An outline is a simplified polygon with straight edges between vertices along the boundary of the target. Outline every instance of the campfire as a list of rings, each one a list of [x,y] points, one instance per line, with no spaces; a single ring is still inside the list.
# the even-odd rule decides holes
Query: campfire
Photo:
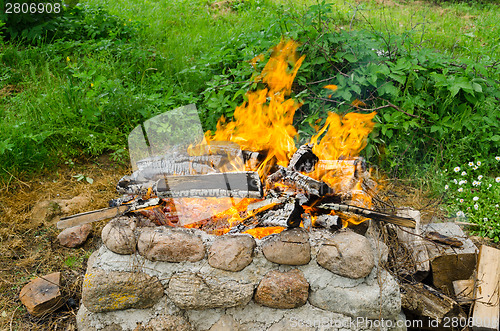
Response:
[[[477,286],[485,286],[472,279],[477,259],[477,249],[455,223],[421,224],[419,211],[399,208],[397,215],[380,210],[379,187],[364,159],[360,155],[374,126],[374,113],[329,114],[323,123],[317,123],[316,132],[307,142],[297,148],[298,133],[293,124],[294,113],[301,105],[290,97],[293,81],[304,58],[296,54],[297,43],[282,41],[274,50],[262,72],[254,77],[256,89],[248,92],[244,103],[235,109],[233,119],[220,118],[215,132],[203,132],[195,105],[178,108],[150,119],[132,131],[128,139],[133,173],[120,179],[116,188],[122,197],[112,200],[111,207],[60,219],[58,227],[67,227],[113,217],[102,231],[103,246],[89,259],[77,321],[81,329],[103,329],[118,324],[123,330],[160,329],[168,325],[170,329],[197,330],[233,329],[282,330],[299,327],[346,329],[390,330],[414,327],[446,325],[450,318],[464,318],[461,306],[471,298],[457,298]],[[483,316],[496,296],[492,296],[484,306],[476,304],[475,316]],[[496,274],[482,270],[488,259],[482,258],[476,272],[490,284],[484,276]],[[331,84],[324,87],[334,93],[337,87]],[[446,296],[454,292],[458,301]],[[262,55],[250,62],[263,61]]]
[[[413,220],[373,211],[373,199],[377,194],[377,183],[372,177],[364,159],[358,156],[367,143],[367,137],[374,127],[373,119],[376,114],[349,113],[342,116],[331,111],[322,127],[318,126],[308,143],[296,148],[297,131],[293,124],[294,113],[302,105],[290,97],[292,84],[304,58],[297,55],[296,49],[298,44],[293,41],[282,41],[273,51],[271,56],[261,73],[255,77],[255,83],[262,88],[247,93],[245,102],[234,110],[234,120],[219,119],[216,132],[208,131],[201,136],[196,127],[197,114],[195,106],[180,108],[143,127],[139,127],[131,133],[129,141],[131,159],[135,165],[135,173],[118,181],[117,190],[125,196],[111,202],[111,206],[125,206],[145,216],[156,225],[166,225],[175,227],[198,228],[212,234],[247,233],[257,238],[282,231],[286,228],[303,227],[308,229],[318,227],[337,229],[360,223],[369,218],[382,220],[414,228]],[[162,135],[152,128],[153,122],[156,127],[179,126],[188,139],[172,139],[173,131],[164,131]],[[194,117],[194,122],[184,128],[177,120]],[[336,85],[326,85],[329,90],[336,90]],[[262,56],[251,61],[254,65]]]

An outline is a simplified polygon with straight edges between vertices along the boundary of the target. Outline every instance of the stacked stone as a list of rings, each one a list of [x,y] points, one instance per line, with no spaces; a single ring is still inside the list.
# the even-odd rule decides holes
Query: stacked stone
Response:
[[[401,311],[399,287],[390,275],[376,266],[384,257],[374,255],[373,244],[364,236],[348,231],[334,233],[324,230],[309,232],[301,228],[290,229],[257,241],[249,235],[210,236],[200,230],[163,227],[138,227],[135,219],[122,217],[109,222],[102,231],[103,247],[90,258],[83,285],[82,304],[77,319],[79,330],[104,330],[111,327],[115,330],[269,330],[291,329],[296,324],[310,330],[347,329],[398,329],[393,327],[369,326],[351,322],[358,318],[392,320],[395,327]],[[339,321],[345,321],[341,328],[332,327]],[[315,317],[322,318],[323,323],[316,323]]]

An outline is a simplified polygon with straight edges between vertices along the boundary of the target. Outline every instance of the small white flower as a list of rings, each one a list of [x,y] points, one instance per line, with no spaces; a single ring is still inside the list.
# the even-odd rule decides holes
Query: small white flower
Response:
[[[479,197],[475,196],[474,198],[473,196],[473,201],[478,201],[479,199]]]
[[[477,170],[479,168],[476,166],[474,166],[473,170]]]
[[[498,161],[500,161],[500,156],[496,156],[495,159]]]
[[[478,180],[480,180],[484,177],[481,175],[480,175],[478,176]]]
[[[457,179],[455,179],[452,181],[456,184],[458,184],[458,183]]]
[[[477,186],[478,184],[478,182],[477,181],[473,181],[472,184],[473,186]]]
[[[483,221],[486,222],[488,221],[488,218],[483,218]]]
[[[449,189],[449,185],[445,185],[444,189],[447,190]]]
[[[459,192],[463,192],[463,188],[459,188],[458,191]]]
[[[454,168],[455,173],[456,172],[459,172],[460,170],[460,166],[459,168],[458,166]]]
[[[456,213],[457,217],[463,217],[466,215],[461,211],[459,211]]]
[[[459,202],[462,203],[464,202],[464,199],[460,199]]]
[[[467,174],[464,170],[461,174],[462,176],[466,176]]]
[[[474,207],[475,210],[478,210],[479,209],[479,205],[477,204],[475,204]]]
[[[489,183],[488,188],[491,188],[492,184],[490,184]]]
[[[466,181],[464,180],[462,180],[457,184],[461,185],[466,183]]]
[[[495,182],[499,183],[500,181],[500,177],[496,177],[495,180]]]
[[[472,167],[473,165],[474,167],[474,162],[469,162],[468,165]]]
[[[481,161],[477,161],[476,165],[477,163],[477,166],[481,166]]]

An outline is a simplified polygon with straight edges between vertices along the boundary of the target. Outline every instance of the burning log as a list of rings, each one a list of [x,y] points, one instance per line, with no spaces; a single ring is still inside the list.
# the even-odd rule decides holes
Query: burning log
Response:
[[[289,162],[288,169],[296,171],[310,173],[315,169],[316,163],[320,160],[312,151],[312,144],[305,144],[300,147],[293,155]]]
[[[363,216],[377,221],[384,221],[393,224],[411,228],[415,228],[416,224],[415,220],[411,218],[407,218],[394,215],[387,214],[363,208],[350,205],[333,203],[328,203],[319,205],[318,208],[322,209],[333,210],[343,212],[348,212]]]
[[[145,208],[154,207],[160,204],[160,199],[165,198],[202,197],[227,197],[250,198],[262,198],[263,193],[259,175],[255,172],[234,172],[232,173],[220,173],[201,175],[173,176],[166,176],[156,181],[149,181],[138,184],[131,185],[126,188],[126,193],[146,197],[143,199],[117,199],[113,201],[113,207],[74,215],[64,218],[57,224],[58,228],[64,228],[92,222],[121,215],[127,212],[133,211]],[[164,220],[160,219],[158,223],[163,224]]]
[[[271,190],[280,184],[298,193],[303,193],[307,196],[314,196],[321,197],[321,196],[333,193],[333,191],[326,183],[319,181],[288,168],[278,166],[279,168],[276,172],[268,176],[266,180],[266,184]],[[279,188],[277,188],[278,192]]]
[[[267,200],[267,205],[264,205],[258,209],[256,213],[248,217],[241,223],[231,229],[229,233],[238,233],[246,231],[246,230],[258,227],[275,227],[277,226],[287,228],[292,228],[299,227],[302,219],[301,215],[304,213],[304,210],[296,199],[289,199],[285,202],[275,203],[270,203]],[[253,211],[257,209],[252,209]]]
[[[317,227],[321,227],[332,230],[336,230],[342,228],[342,222],[339,218],[339,216],[335,215],[323,214],[325,215],[319,215],[314,222],[314,226]]]
[[[222,197],[255,198],[261,198],[263,194],[260,179],[256,172],[232,172],[227,173],[199,175],[179,176],[165,176],[153,184],[152,189],[155,194],[162,198],[168,197],[171,198],[194,197],[211,197],[209,196]]]

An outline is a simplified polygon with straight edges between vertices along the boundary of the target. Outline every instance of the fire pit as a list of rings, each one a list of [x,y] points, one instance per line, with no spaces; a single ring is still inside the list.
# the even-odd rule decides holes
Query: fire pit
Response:
[[[234,121],[219,120],[216,132],[203,134],[195,107],[191,106],[169,112],[136,128],[128,138],[134,173],[119,180],[117,190],[124,196],[112,201],[110,208],[62,220],[64,226],[115,216],[102,231],[103,246],[91,256],[83,285],[82,304],[77,318],[79,330],[210,330],[284,330],[296,328],[309,330],[338,329],[362,330],[367,329],[391,330],[405,328],[398,283],[382,266],[387,261],[387,247],[378,240],[377,228],[371,221],[384,221],[413,228],[415,223],[412,219],[389,215],[373,209],[373,199],[377,193],[377,187],[363,158],[357,156],[365,146],[368,133],[372,130],[374,114],[349,113],[342,117],[332,112],[310,141],[297,149],[294,142],[297,132],[292,124],[294,112],[300,105],[288,97],[292,83],[303,58],[295,55],[296,44],[282,42],[276,49],[257,80],[266,87],[246,94],[248,101],[234,111]]]
[[[247,234],[216,236],[197,229],[172,228],[167,226],[141,226],[142,221],[136,217],[120,217],[108,223],[103,231],[104,246],[91,256],[83,285],[82,304],[77,317],[79,330],[150,330],[210,330],[218,330],[224,326],[229,330],[285,330],[300,327],[307,330],[338,329],[364,330],[373,329],[392,330],[404,327],[399,287],[391,275],[380,267],[387,259],[386,246],[376,239],[375,231],[370,226],[365,236],[348,229],[334,232],[324,229],[309,232],[301,228],[292,228],[259,240]]]

